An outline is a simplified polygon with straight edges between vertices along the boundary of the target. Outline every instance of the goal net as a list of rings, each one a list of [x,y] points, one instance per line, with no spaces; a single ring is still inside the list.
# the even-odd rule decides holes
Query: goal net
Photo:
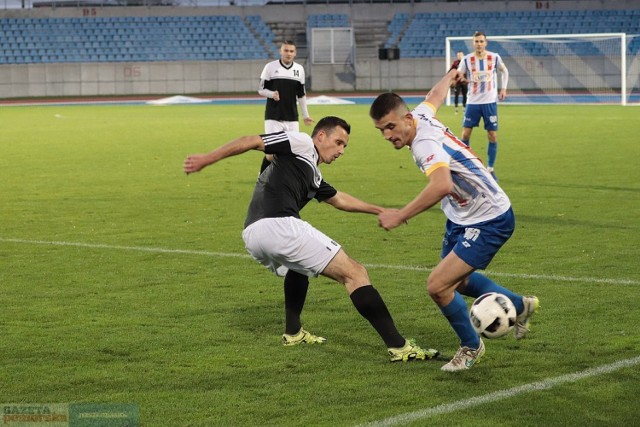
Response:
[[[508,98],[510,102],[529,103],[615,103],[625,105],[629,103],[640,103],[640,37],[629,36],[623,33],[542,35],[502,36],[488,36],[487,50],[499,53],[509,71]],[[461,51],[466,54],[473,51],[473,37],[446,37],[446,64],[451,64],[457,52]],[[451,105],[451,97],[447,97],[447,105]]]

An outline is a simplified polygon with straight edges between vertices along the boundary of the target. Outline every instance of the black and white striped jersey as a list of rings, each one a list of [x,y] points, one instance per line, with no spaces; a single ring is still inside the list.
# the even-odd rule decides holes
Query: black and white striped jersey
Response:
[[[297,98],[305,97],[305,72],[303,66],[294,62],[287,68],[279,59],[266,64],[260,77],[260,89],[266,89],[279,92],[280,102],[267,97],[265,113],[265,120],[288,121],[298,121]]]
[[[324,181],[318,166],[319,157],[311,137],[303,132],[278,132],[270,134],[261,135],[265,145],[265,154],[274,154],[274,159],[258,178],[250,204],[244,226],[245,227],[263,218],[283,217],[292,216],[300,219],[299,211],[312,199],[320,201],[327,200],[337,194],[337,190]]]

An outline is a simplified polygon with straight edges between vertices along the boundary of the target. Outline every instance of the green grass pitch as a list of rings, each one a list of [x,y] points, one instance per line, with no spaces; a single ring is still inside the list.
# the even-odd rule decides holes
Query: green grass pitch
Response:
[[[159,107],[128,105],[2,107],[0,111],[0,403],[133,403],[139,405],[142,426],[354,426],[358,425],[535,426],[635,425],[638,416],[637,397],[640,392],[640,330],[638,323],[640,204],[638,110],[616,106],[501,106],[497,173],[514,206],[518,229],[485,273],[519,293],[539,295],[542,307],[527,338],[517,343],[512,337],[488,342],[484,362],[466,372],[451,375],[439,369],[457,349],[457,338],[425,291],[427,272],[437,263],[445,216],[435,208],[390,233],[380,229],[374,216],[339,212],[325,204],[309,203],[302,217],[344,245],[346,251],[366,266],[402,334],[443,352],[442,360],[420,363],[390,364],[379,336],[356,312],[341,286],[323,278],[313,279],[302,320],[306,328],[329,339],[325,346],[284,348],[279,343],[284,321],[281,281],[246,256],[240,234],[262,155],[256,151],[229,159],[187,178],[180,170],[186,154],[208,151],[237,136],[263,132],[262,105]],[[310,106],[314,119],[331,114],[343,117],[354,126],[345,156],[322,169],[326,180],[337,188],[374,203],[397,207],[412,199],[426,183],[406,151],[396,152],[373,127],[366,106]],[[459,135],[461,117],[445,106],[438,116]],[[475,129],[470,146],[486,160],[486,138],[482,129]]]

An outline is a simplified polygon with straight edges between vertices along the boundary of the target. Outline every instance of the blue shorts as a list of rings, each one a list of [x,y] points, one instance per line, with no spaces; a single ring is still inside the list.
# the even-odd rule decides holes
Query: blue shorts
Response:
[[[469,128],[478,127],[481,118],[483,119],[485,131],[498,131],[498,126],[497,103],[490,103],[488,104],[467,104],[463,120],[463,127]]]
[[[459,225],[447,220],[445,233],[442,246],[441,258],[444,258],[452,250],[460,258],[465,262],[476,269],[485,269],[499,250],[507,241],[514,232],[515,222],[513,211],[510,207],[509,210],[495,219],[468,226]]]

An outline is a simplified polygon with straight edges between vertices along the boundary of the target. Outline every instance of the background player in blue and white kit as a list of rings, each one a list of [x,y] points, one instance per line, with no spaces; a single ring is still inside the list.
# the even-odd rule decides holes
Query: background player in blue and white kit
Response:
[[[506,96],[509,73],[499,54],[486,50],[487,42],[486,34],[480,32],[476,32],[473,39],[474,47],[474,52],[465,56],[461,61],[458,67],[458,71],[468,83],[468,96],[463,123],[462,140],[465,144],[470,145],[470,139],[473,128],[478,126],[482,117],[488,140],[488,149],[487,168],[495,179],[494,166],[496,161],[498,145],[497,137],[498,125],[498,110],[497,103],[498,99],[504,100]],[[501,75],[500,89],[498,92],[498,70]]]
[[[509,297],[516,307],[517,321],[514,329],[517,340],[527,335],[529,320],[538,306],[537,297],[523,297],[497,284],[475,270],[485,268],[514,231],[515,221],[509,198],[470,148],[453,135],[435,116],[447,94],[450,82],[458,77],[453,68],[427,95],[424,101],[411,112],[401,97],[394,93],[386,93],[377,97],[369,110],[375,126],[396,149],[409,148],[420,171],[428,177],[428,184],[414,199],[399,210],[387,210],[378,215],[379,225],[388,231],[405,223],[410,219],[440,202],[447,219],[440,261],[428,277],[426,289],[460,339],[460,347],[451,361],[441,368],[446,371],[468,370],[485,352],[484,344],[472,326],[463,294],[475,298],[487,292],[499,292]]]
[[[225,158],[252,150],[259,150],[274,156],[272,162],[259,177],[249,206],[242,236],[247,250],[256,260],[276,274],[284,276],[285,312],[286,327],[282,340],[284,345],[324,343],[326,339],[310,333],[302,328],[300,317],[306,297],[310,277],[323,275],[343,284],[358,312],[371,323],[388,347],[389,358],[392,362],[435,358],[439,353],[432,349],[425,350],[400,335],[386,306],[377,290],[372,286],[365,267],[349,257],[339,244],[300,218],[300,211],[312,198],[344,211],[377,214],[383,211],[381,207],[367,203],[346,193],[338,191],[325,181],[318,166],[322,163],[330,164],[343,154],[349,139],[350,125],[338,117],[324,117],[315,127],[311,136],[298,132],[281,132],[238,138],[207,154],[189,155],[184,162],[184,171],[188,174],[196,172]]]
[[[305,125],[310,125],[314,122],[309,114],[306,100],[305,79],[305,71],[302,65],[294,61],[297,54],[296,45],[291,41],[284,41],[280,48],[280,59],[267,63],[261,73],[258,93],[267,99],[265,109],[265,133],[271,133],[281,131],[299,131],[298,103],[299,103]],[[266,156],[261,167],[261,171],[268,166],[269,156]]]

